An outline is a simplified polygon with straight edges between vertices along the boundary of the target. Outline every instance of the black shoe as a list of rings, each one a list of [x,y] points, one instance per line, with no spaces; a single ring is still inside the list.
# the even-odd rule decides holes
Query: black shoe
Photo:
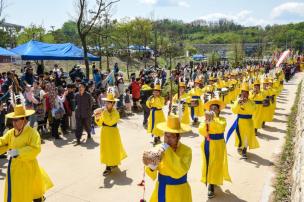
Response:
[[[86,138],[91,139],[92,138],[90,133],[89,135],[88,133],[88,137]]]
[[[214,191],[214,185],[210,184],[208,186],[208,198],[210,199],[214,197],[215,196]]]
[[[242,155],[242,148],[240,147],[238,147],[237,151],[239,155]]]
[[[111,174],[111,167],[108,167],[108,165],[103,173],[103,176],[107,176],[107,175]]]
[[[247,154],[247,149],[245,147],[242,151],[242,155],[241,159],[248,159]]]
[[[0,155],[0,159],[6,159],[7,158],[5,154],[1,154],[3,155]]]
[[[77,141],[75,145],[76,146],[81,144],[81,143],[80,139],[77,139]]]
[[[33,200],[33,202],[41,202],[45,201],[46,198],[43,196],[43,197],[36,199]]]
[[[63,139],[59,136],[55,137],[56,140],[61,140]]]

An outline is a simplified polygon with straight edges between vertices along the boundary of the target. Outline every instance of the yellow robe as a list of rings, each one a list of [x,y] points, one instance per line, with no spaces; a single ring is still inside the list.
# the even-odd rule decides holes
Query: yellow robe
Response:
[[[235,136],[235,146],[243,148],[249,146],[250,150],[251,149],[259,148],[259,144],[255,134],[254,128],[253,119],[245,119],[241,118],[240,117],[238,127],[239,125],[239,130],[241,138],[241,144],[238,136],[234,130]],[[253,101],[249,100],[244,104],[242,105],[238,104],[238,98],[234,104],[233,104],[231,109],[234,114],[249,115],[253,115],[256,109],[255,105]]]
[[[123,146],[122,143],[119,131],[119,129],[117,128],[117,124],[120,118],[119,113],[116,109],[112,109],[111,114],[110,112],[106,110],[102,113],[100,117],[95,117],[95,121],[97,125],[101,127],[100,142],[100,162],[108,166],[116,166],[120,165],[121,161],[127,157],[127,155]],[[112,126],[114,127],[109,127]]]
[[[254,128],[257,129],[263,128],[262,127],[263,121],[263,101],[265,98],[264,94],[261,92],[255,95],[254,95],[253,91],[251,91],[249,97],[250,100],[254,101],[256,105],[256,109],[253,115]]]
[[[189,106],[191,99],[188,93],[184,93],[183,95],[180,95],[180,99],[184,101],[185,103],[183,105],[183,111],[181,119],[181,123],[189,125],[191,121],[190,120],[190,110]],[[176,94],[173,98],[173,103],[178,104],[177,102],[178,98],[178,94]]]
[[[10,171],[11,175],[11,196],[12,202],[31,202],[35,199],[41,198],[45,193],[48,189],[53,188],[53,184],[49,177],[43,169],[39,167],[38,162],[36,158],[41,151],[41,141],[39,133],[34,129],[29,126],[25,126],[23,132],[17,137],[14,136],[14,129],[9,130],[3,137],[0,137],[0,147],[1,152],[5,152],[8,150],[15,149],[19,152],[19,156],[12,159]],[[7,201],[8,187],[8,177],[6,177],[4,197],[4,201]]]
[[[274,102],[271,101],[271,98],[270,101],[270,105],[268,106],[263,106],[263,122],[271,122],[273,121],[274,111]],[[270,88],[266,89],[265,91],[265,89],[261,92],[263,92],[265,96],[265,100],[267,96],[269,96],[273,95],[273,90]]]
[[[157,169],[153,171],[147,166],[145,170],[147,174],[151,179],[156,180],[158,172],[162,175],[169,176],[172,178],[178,179],[186,175],[191,166],[192,156],[192,149],[187,146],[181,143],[180,142],[176,151],[175,151],[170,147],[165,151],[162,159]],[[191,188],[188,182],[177,185],[166,185],[166,193],[165,197],[167,202],[191,202],[192,200]],[[156,183],[154,190],[150,199],[150,202],[158,202],[158,192],[159,182]]]
[[[228,87],[228,83],[225,83],[227,82],[220,80],[222,81],[217,82],[216,87],[218,91],[222,92],[222,88],[227,88],[228,90],[229,85]],[[226,104],[228,104],[230,102],[229,93],[228,91],[226,95],[222,95],[221,93],[220,99]]]
[[[152,134],[155,136],[161,137],[163,136],[163,132],[156,127],[158,123],[164,122],[165,120],[164,112],[163,112],[162,108],[164,107],[165,103],[165,99],[162,97],[152,97],[146,101],[146,104],[149,109],[150,107],[150,114],[148,120],[148,130],[147,128],[148,133]],[[156,109],[154,113],[155,113],[154,118],[154,124],[152,123],[153,121],[153,110]]]
[[[192,119],[195,117],[200,117],[204,115],[204,108],[201,96],[203,95],[204,91],[200,88],[194,87],[196,88],[191,89],[191,91],[189,93],[191,97],[191,99],[197,99],[198,95],[200,98],[198,99],[199,105],[196,107],[190,107],[191,109],[191,115]]]
[[[214,140],[209,140],[209,151],[206,142],[208,140],[204,139],[201,145],[202,157],[203,166],[202,167],[202,176],[201,181],[207,184],[222,185],[224,180],[231,182],[231,179],[229,175],[228,168],[227,152],[226,148],[226,144],[224,139]],[[202,123],[199,128],[199,133],[205,138],[210,134],[222,134],[225,132],[226,124],[226,119],[222,117],[215,117],[213,121],[209,123],[209,132],[207,132],[207,126],[205,122]],[[206,148],[209,152],[208,171],[208,175],[207,173]]]

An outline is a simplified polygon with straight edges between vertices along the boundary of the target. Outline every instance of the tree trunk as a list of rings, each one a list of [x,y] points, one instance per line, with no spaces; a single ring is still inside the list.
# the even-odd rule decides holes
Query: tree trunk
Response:
[[[83,48],[84,54],[84,59],[86,71],[86,77],[89,81],[90,75],[89,77],[90,73],[89,64],[88,57],[88,53],[86,41],[86,37],[84,36],[82,36],[80,37]]]
[[[129,49],[130,43],[129,36],[127,42],[128,51],[127,66],[127,71],[128,81],[130,79],[129,72],[130,57],[130,50]]]

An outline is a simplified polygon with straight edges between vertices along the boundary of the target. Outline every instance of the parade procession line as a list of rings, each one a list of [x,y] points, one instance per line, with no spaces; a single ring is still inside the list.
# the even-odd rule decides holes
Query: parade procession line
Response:
[[[151,147],[151,136],[147,135],[146,131],[142,126],[142,114],[137,114],[127,119],[122,119],[118,124],[121,134],[122,141],[128,156],[122,163],[119,168],[106,178],[102,176],[104,168],[99,162],[99,154],[100,130],[96,128],[96,135],[93,136],[93,140],[86,141],[80,146],[75,147],[73,143],[74,134],[64,135],[64,140],[54,140],[45,139],[42,147],[42,151],[38,158],[40,164],[48,173],[54,183],[54,187],[46,195],[48,202],[139,202],[142,197],[142,187],[136,186],[142,179],[143,173],[142,154],[146,149]],[[273,191],[272,185],[274,176],[274,167],[276,160],[282,149],[287,128],[286,123],[293,104],[295,99],[297,87],[304,76],[304,73],[298,73],[284,88],[281,95],[277,99],[277,107],[273,123],[267,123],[264,129],[259,130],[258,138],[261,148],[248,151],[248,160],[241,160],[234,146],[234,137],[232,137],[227,146],[229,171],[232,179],[232,183],[225,183],[222,187],[215,190],[216,198],[209,200],[207,198],[207,188],[201,181],[201,146],[202,138],[198,133],[198,129],[193,127],[193,132],[181,138],[181,142],[191,147],[193,156],[191,167],[188,174],[188,179],[192,189],[193,202],[216,201],[239,202],[246,201],[251,202],[264,201],[268,200]],[[7,161],[2,159],[0,162],[0,200],[2,200]],[[230,106],[224,110],[223,115],[227,120],[227,125],[226,130],[228,130],[234,121],[236,116],[231,113]],[[148,202],[155,183],[146,177],[146,199]]]

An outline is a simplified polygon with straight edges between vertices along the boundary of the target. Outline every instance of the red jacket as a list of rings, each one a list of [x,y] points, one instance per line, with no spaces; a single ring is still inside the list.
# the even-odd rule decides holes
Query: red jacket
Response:
[[[139,99],[140,97],[140,85],[137,81],[133,81],[131,84],[132,97],[136,99]]]

